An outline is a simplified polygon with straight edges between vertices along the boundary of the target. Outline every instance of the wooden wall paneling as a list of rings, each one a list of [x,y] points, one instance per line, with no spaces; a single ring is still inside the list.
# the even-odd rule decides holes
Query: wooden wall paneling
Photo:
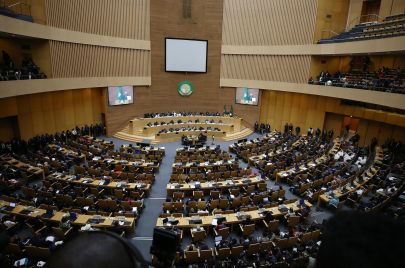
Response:
[[[64,97],[65,93],[65,92],[61,91],[63,92],[54,92],[53,94],[49,94],[52,96],[52,107],[54,114],[54,118],[55,122],[54,123],[56,132],[59,132],[64,130],[65,122],[65,113],[69,111],[65,111],[65,105],[66,101]]]
[[[87,123],[85,122],[92,122],[94,121],[92,105],[92,98],[91,89],[84,89],[82,95],[83,93],[83,104],[84,112],[87,116],[86,121],[82,123],[85,124]]]
[[[0,140],[1,142],[13,140],[11,139],[15,138],[15,134],[13,130],[14,126],[13,120],[10,118],[0,118]]]
[[[384,123],[380,123],[380,129],[379,134],[377,138],[378,138],[379,144],[383,144],[385,141],[393,136],[393,133],[395,126],[389,125]]]
[[[30,114],[30,106],[28,102],[28,97],[26,96],[22,96],[18,98],[16,98],[18,110],[18,123],[20,131],[20,134],[22,139],[27,139],[33,136],[34,136],[33,131],[33,125],[34,123],[32,119],[31,121]]]
[[[325,105],[324,98],[319,96],[316,99],[316,105],[314,108],[314,114],[313,121],[311,122],[313,126],[322,130],[324,124],[325,118],[325,108],[324,103]]]
[[[377,139],[380,134],[380,122],[373,121],[369,121],[369,123],[367,131],[365,140],[365,144],[367,144],[367,145],[371,143],[371,141],[375,136]],[[381,142],[380,140],[379,142]]]
[[[309,109],[308,111],[309,106],[308,99],[309,101],[309,97],[306,95],[302,94],[301,96],[300,94],[300,101],[299,105],[300,113],[300,121],[299,121],[302,125],[301,129],[302,128],[305,131],[310,127],[308,117]]]
[[[369,144],[366,144],[366,140],[369,123],[370,122],[369,120],[361,119],[360,118],[358,129],[357,131],[360,137],[359,144],[361,146],[365,146]]]
[[[283,127],[286,123],[290,123],[291,119],[291,115],[292,99],[292,94],[287,92],[286,91],[285,96],[282,110],[282,114],[280,116],[282,117],[282,121],[281,123]]]
[[[384,17],[392,15],[400,14],[405,12],[405,2],[402,0],[381,0],[381,2],[379,16]]]
[[[70,30],[96,34],[110,36],[134,39],[148,40],[150,28],[149,23],[149,10],[150,0],[118,0],[114,1],[104,0],[89,0],[85,1],[79,0],[45,0],[47,20],[49,25]]]
[[[91,103],[93,119],[93,123],[101,122],[101,116],[102,110],[100,101],[102,97],[101,94],[101,88],[96,88],[98,89],[94,89],[90,90],[91,94],[91,100],[100,100],[98,101],[92,101]]]
[[[73,91],[65,91],[63,97],[65,99],[64,106],[64,112],[65,110],[64,116],[64,120],[65,124],[63,126],[66,130],[66,128],[69,129],[75,126],[75,105],[79,105],[79,102],[76,102],[76,100],[73,95]]]
[[[33,123],[33,131],[34,135],[43,134],[46,130],[45,124],[46,124],[45,118],[44,118],[43,114],[41,97],[43,97],[39,94],[33,94],[35,95],[30,95],[29,99],[30,111],[30,117]]]
[[[374,115],[374,118],[372,118],[376,121],[382,122],[386,122],[387,117],[387,113],[382,111],[376,111]]]
[[[296,55],[288,56],[278,55],[280,56],[266,55],[226,55],[222,55],[221,66],[221,78],[253,80],[278,81],[301,83],[306,83],[309,77],[311,58],[310,56]]]
[[[313,34],[315,23],[317,8],[317,0],[304,0],[300,1],[290,0],[257,0],[253,1],[245,0],[225,0],[223,11],[223,44],[228,45],[274,45],[301,44],[312,43]]]
[[[274,117],[274,121],[273,125],[278,129],[282,129],[283,125],[282,124],[282,115],[284,103],[284,94],[282,94],[276,99],[275,112]]]
[[[52,70],[54,78],[83,77],[96,77],[127,76],[150,76],[150,69],[149,65],[150,57],[150,52],[146,50],[139,50],[131,49],[96,46],[55,41],[50,41],[50,51],[53,70]]]
[[[349,8],[350,0],[337,0],[333,1],[325,0],[318,0],[318,6],[317,10],[316,23],[314,37],[314,42],[316,42],[323,38],[327,38],[331,37],[329,32],[321,32],[324,30],[331,30],[337,33],[341,33],[346,27]],[[327,17],[328,14],[332,17]]]
[[[44,128],[40,131],[44,131],[44,133],[51,133],[55,132],[56,127],[55,123],[55,119],[53,107],[53,99],[52,94],[40,94],[42,111],[41,109],[41,116],[43,117],[44,123]]]
[[[85,114],[84,103],[84,96],[83,91],[72,91],[73,95],[73,99],[76,105],[72,106],[74,107],[74,122],[79,125],[81,125],[89,119],[87,114]]]
[[[367,109],[344,105],[341,105],[339,100],[332,98],[294,93],[271,91],[263,91],[262,96],[262,101],[260,109],[260,122],[266,122],[270,123],[273,129],[283,130],[286,122],[291,123],[295,126],[300,126],[302,133],[305,133],[309,127],[328,130],[333,129],[336,135],[340,135],[344,116],[350,116],[350,115],[361,120],[358,129],[361,138],[360,145],[368,145],[373,137],[378,137],[381,144],[389,137],[395,137],[400,136],[400,131],[405,128],[400,126],[405,126],[405,116]],[[405,132],[401,133],[405,136]]]
[[[341,135],[342,126],[343,118],[345,116],[341,115],[332,113],[326,113],[325,117],[324,128],[322,129],[327,130],[333,130],[334,134],[334,137],[337,137]]]
[[[392,133],[392,138],[399,141],[405,142],[405,137],[404,132],[405,134],[405,128],[403,127],[395,126]]]
[[[291,114],[291,115],[289,124],[294,122],[295,124],[300,123],[300,124],[298,125],[303,126],[303,123],[301,115],[300,106],[300,96],[297,94],[292,94]],[[294,132],[295,130],[295,129],[296,125],[294,128]],[[303,129],[302,130],[303,132]]]
[[[12,116],[16,116],[18,114],[17,101],[15,97],[12,97],[8,98],[0,98],[0,108],[1,106],[0,113],[0,118],[8,117]]]
[[[260,123],[267,123],[268,117],[268,113],[269,109],[264,109],[260,108]],[[261,103],[260,107],[269,107],[269,101],[268,94],[266,94],[262,93],[261,99]],[[262,120],[264,119],[265,121]]]

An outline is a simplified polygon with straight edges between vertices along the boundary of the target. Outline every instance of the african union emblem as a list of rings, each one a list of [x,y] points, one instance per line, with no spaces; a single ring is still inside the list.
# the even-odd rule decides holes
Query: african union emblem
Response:
[[[178,93],[182,96],[190,96],[193,92],[194,91],[193,84],[189,81],[185,80],[185,81],[180,82],[177,89]]]

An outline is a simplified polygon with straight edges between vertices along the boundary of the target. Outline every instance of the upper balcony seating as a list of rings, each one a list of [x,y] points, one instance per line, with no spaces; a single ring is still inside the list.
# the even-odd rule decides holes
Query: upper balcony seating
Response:
[[[18,19],[30,22],[34,22],[34,20],[32,16],[31,15],[21,14],[15,12],[9,8],[7,7],[0,7],[0,15],[2,15]]]
[[[22,60],[21,68],[18,68],[8,53],[2,50],[3,65],[0,64],[0,81],[19,80],[43,79],[48,77],[41,71],[39,66],[37,66],[31,58],[26,58]]]
[[[405,69],[396,69],[384,68],[375,72],[361,71],[354,71],[347,73],[342,73],[338,72],[334,74],[330,74],[327,72],[323,72],[314,80],[310,79],[309,82],[311,84],[332,86],[363,89],[380,91],[396,93],[405,94]]]
[[[401,14],[387,17],[381,22],[370,22],[362,23],[358,24],[348,31],[338,34],[338,35],[328,39],[322,39],[317,43],[323,44],[354,41],[367,40],[379,38],[383,38],[400,36],[405,34],[405,14]]]

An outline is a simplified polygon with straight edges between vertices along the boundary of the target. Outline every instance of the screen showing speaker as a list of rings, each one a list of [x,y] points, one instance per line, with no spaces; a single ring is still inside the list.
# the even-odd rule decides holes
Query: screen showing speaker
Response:
[[[176,38],[165,38],[165,70],[168,72],[188,72],[207,73],[207,59],[208,41],[206,40],[174,39]]]
[[[260,89],[250,88],[243,87],[245,88],[237,88],[236,91],[236,100],[235,100],[237,104],[254,105],[258,105],[259,97]]]
[[[113,87],[108,87],[109,105],[112,106],[130,104],[134,103],[133,102],[133,86],[111,86]]]

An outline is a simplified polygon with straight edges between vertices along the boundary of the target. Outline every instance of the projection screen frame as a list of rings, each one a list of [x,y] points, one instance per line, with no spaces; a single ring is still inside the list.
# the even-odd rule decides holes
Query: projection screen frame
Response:
[[[131,105],[135,103],[135,86],[131,85],[127,85],[125,86],[120,86],[123,87],[132,87],[132,102],[128,103],[119,104],[115,104],[115,105],[110,103],[110,88],[117,87],[121,87],[119,86],[107,86],[107,105],[110,107],[116,107],[128,105]]]
[[[255,106],[259,106],[260,102],[261,94],[261,89],[259,88],[240,87],[236,87],[235,90],[235,104],[238,105]],[[257,104],[253,104],[241,103],[237,102],[237,92],[238,88],[241,88],[254,89],[258,90],[257,100]]]
[[[172,73],[199,73],[203,74],[204,73],[208,73],[208,42],[209,44],[208,40],[202,39],[196,39],[172,37],[165,37],[164,44],[164,66],[165,72]],[[167,49],[166,45],[167,39],[180,40],[195,41],[199,41],[206,42],[206,55],[205,70],[204,72],[196,71],[168,71],[167,68]]]

